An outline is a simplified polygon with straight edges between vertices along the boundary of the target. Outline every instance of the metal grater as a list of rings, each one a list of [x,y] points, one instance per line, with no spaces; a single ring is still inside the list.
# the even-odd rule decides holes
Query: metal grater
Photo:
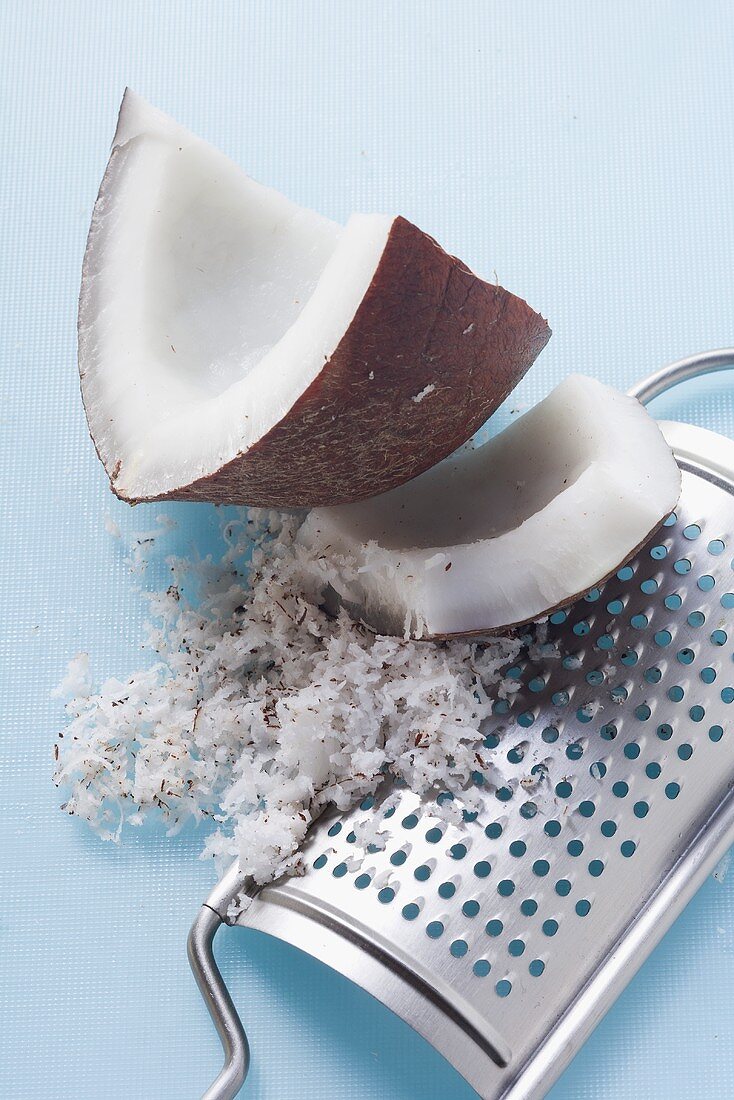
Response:
[[[734,839],[734,665],[731,658],[734,615],[734,442],[699,428],[670,422],[661,426],[684,472],[680,505],[648,545],[607,583],[550,620],[549,641],[557,642],[560,657],[539,662],[524,658],[506,673],[521,689],[496,705],[481,750],[492,765],[491,784],[480,769],[474,778],[484,800],[481,812],[449,827],[436,813],[436,800],[401,791],[397,808],[383,810],[384,797],[370,798],[348,813],[328,812],[310,830],[303,851],[307,874],[262,888],[235,923],[266,932],[306,951],[359,984],[414,1027],[452,1063],[484,1100],[530,1100],[546,1092]],[[189,944],[191,963],[225,1046],[226,1064],[204,1100],[235,1097],[248,1072],[247,1039],[212,956],[212,940],[243,880],[235,866],[208,900],[192,928]],[[643,403],[686,378],[734,365],[734,349],[674,363],[632,391]],[[356,822],[380,814],[387,841],[384,851],[369,849],[360,866],[350,871]]]

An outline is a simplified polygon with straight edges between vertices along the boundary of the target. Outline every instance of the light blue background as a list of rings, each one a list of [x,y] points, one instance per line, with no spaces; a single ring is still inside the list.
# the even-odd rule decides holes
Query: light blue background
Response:
[[[402,212],[481,272],[524,295],[550,318],[555,336],[513,403],[536,400],[570,369],[588,371],[621,387],[678,356],[734,342],[734,15],[729,0],[686,2],[468,2],[97,2],[5,0],[0,6],[1,205],[0,262],[2,636],[2,738],[0,745],[0,1097],[4,1100],[184,1100],[198,1096],[219,1067],[218,1045],[187,969],[183,947],[189,922],[211,883],[211,869],[196,860],[200,837],[133,836],[120,848],[102,844],[57,810],[60,797],[51,784],[51,743],[63,716],[48,694],[71,653],[89,648],[99,674],[123,673],[138,664],[143,607],[102,519],[109,513],[128,531],[146,526],[159,508],[132,513],[112,499],[88,438],[78,397],[75,361],[75,306],[86,228],[125,83],[230,153],[255,176],[339,220],[355,209]],[[366,995],[287,947],[231,932],[220,946],[221,961],[251,1034],[255,1062],[245,1095],[258,1100],[468,1100],[471,1091],[431,1049]],[[722,886],[710,880],[553,1091],[553,1100],[734,1096],[734,873]],[[667,399],[664,411],[734,434],[734,389],[719,378]],[[168,508],[181,522],[177,546],[209,544],[215,522],[213,509]]]

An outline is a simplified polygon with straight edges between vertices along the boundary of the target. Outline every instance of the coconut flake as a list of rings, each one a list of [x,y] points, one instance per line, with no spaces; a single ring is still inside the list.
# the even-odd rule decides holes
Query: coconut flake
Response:
[[[118,840],[126,825],[137,826],[155,816],[173,833],[191,821],[208,824],[202,854],[213,857],[220,868],[234,857],[258,883],[302,870],[299,848],[311,823],[329,804],[344,809],[371,793],[390,775],[419,793],[438,787],[467,796],[483,722],[492,713],[492,701],[515,686],[499,689],[501,670],[518,657],[521,641],[498,637],[486,643],[458,640],[439,644],[375,635],[342,611],[334,618],[312,603],[331,567],[295,540],[301,518],[254,510],[222,525],[225,549],[219,560],[169,559],[171,584],[165,591],[146,593],[151,619],[144,644],[151,663],[124,680],[110,678],[92,693],[87,654],[76,656],[58,690],[68,696],[68,726],[59,737],[56,781],[68,790],[65,810],[88,821],[104,838]],[[382,844],[378,829],[364,827],[358,847]],[[147,546],[166,532],[162,522],[133,544]],[[459,802],[447,804],[446,817],[457,817]],[[132,559],[129,566],[139,573],[141,559]]]

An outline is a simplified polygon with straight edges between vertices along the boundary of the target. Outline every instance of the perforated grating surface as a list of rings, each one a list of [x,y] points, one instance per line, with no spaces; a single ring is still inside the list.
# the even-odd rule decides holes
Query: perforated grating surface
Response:
[[[463,812],[462,825],[447,825],[435,805],[453,797],[446,791],[425,802],[404,791],[396,807],[371,798],[346,816],[333,815],[313,829],[306,851],[307,876],[265,890],[240,922],[281,935],[345,971],[422,1029],[485,1096],[498,1096],[618,941],[729,790],[734,772],[734,750],[728,710],[734,699],[731,632],[734,628],[734,502],[728,489],[686,472],[680,508],[632,562],[570,609],[551,616],[547,643],[506,671],[514,690],[497,702],[477,756],[473,784],[482,796],[479,812]],[[320,924],[367,952],[356,965],[332,939],[327,952],[313,942]],[[362,854],[356,846],[355,826],[380,817],[382,840]],[[378,976],[374,965],[382,958],[405,983]],[[422,1000],[450,1018],[442,1029]],[[486,1058],[506,1065],[488,1076]]]

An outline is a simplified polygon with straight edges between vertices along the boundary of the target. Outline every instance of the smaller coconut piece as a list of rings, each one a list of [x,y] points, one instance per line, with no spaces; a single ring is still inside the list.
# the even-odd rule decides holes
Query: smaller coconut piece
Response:
[[[472,435],[522,377],[551,335],[546,322],[517,296],[478,277],[404,217],[354,214],[343,227],[255,182],[227,157],[128,90],[123,100],[112,149],[93,214],[83,266],[79,311],[79,364],[83,399],[92,438],[117,496],[130,502],[177,499],[287,507],[349,502],[390,488],[428,469]]]
[[[572,601],[608,577],[643,544],[676,505],[682,483],[679,468],[657,425],[638,401],[592,379],[572,374],[538,405],[481,448],[461,452],[407,484],[365,502],[311,511],[300,531],[301,542],[318,553],[326,591],[380,633],[424,637],[495,633],[533,620]]]

